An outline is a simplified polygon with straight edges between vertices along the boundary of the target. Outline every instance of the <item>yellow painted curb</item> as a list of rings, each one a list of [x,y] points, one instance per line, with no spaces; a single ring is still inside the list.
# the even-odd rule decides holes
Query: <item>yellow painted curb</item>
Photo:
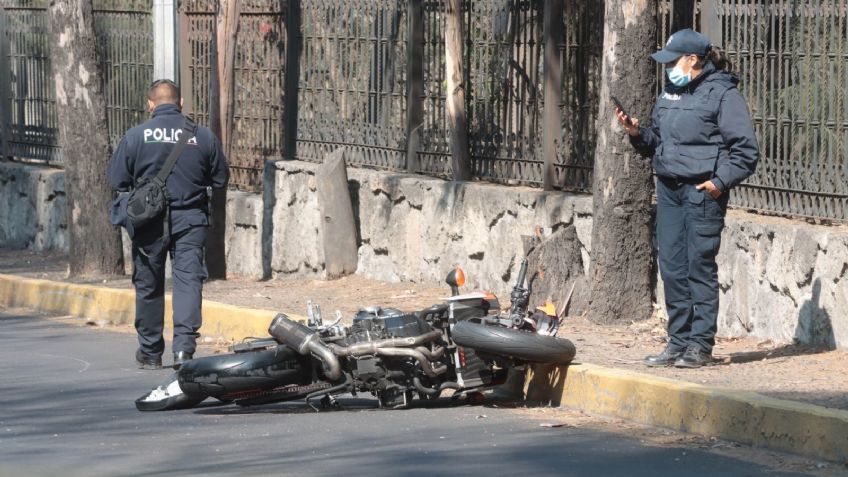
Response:
[[[530,400],[546,400],[593,414],[618,417],[640,423],[725,439],[746,444],[839,462],[848,462],[848,411],[825,408],[815,405],[766,397],[755,393],[714,388],[625,370],[613,369],[587,364],[579,364],[568,367],[538,366],[528,381],[527,393]]]
[[[88,285],[72,284],[0,274],[0,306],[25,308],[42,312],[78,316],[93,320],[107,320],[115,324],[133,324],[135,312],[135,295],[132,289],[117,289]],[[203,324],[201,331],[203,335],[227,339],[240,340],[247,337],[267,337],[269,324],[277,311],[241,308],[204,299],[202,307]],[[166,329],[172,329],[172,315],[171,296],[167,293],[165,308]],[[289,315],[292,319],[305,321],[305,317],[298,315]]]

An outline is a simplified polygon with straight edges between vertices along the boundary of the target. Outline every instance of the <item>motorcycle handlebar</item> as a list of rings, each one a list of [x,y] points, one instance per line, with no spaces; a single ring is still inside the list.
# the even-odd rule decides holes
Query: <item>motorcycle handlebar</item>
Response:
[[[526,257],[522,262],[516,283],[511,294],[511,300],[510,317],[517,326],[523,319],[523,315],[526,311],[527,302],[529,298],[526,288],[524,286],[528,264]]]
[[[526,274],[528,266],[528,262],[526,258],[522,260],[521,267],[518,276],[516,284],[514,289],[518,290],[519,289],[524,290],[524,283],[526,278]]]

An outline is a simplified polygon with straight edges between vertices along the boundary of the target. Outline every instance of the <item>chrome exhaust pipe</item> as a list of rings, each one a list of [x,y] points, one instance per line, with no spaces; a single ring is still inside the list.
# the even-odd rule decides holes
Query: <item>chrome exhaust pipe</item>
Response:
[[[419,351],[407,348],[380,348],[377,352],[378,355],[393,357],[411,357],[417,360],[421,366],[423,372],[430,377],[435,377],[447,371],[447,365],[441,365],[434,368],[426,356]]]
[[[418,351],[428,358],[431,362],[435,361],[443,356],[445,352],[445,348],[438,345],[435,349],[431,350],[428,348],[423,346],[419,346],[414,349]]]
[[[289,319],[287,315],[280,313],[273,319],[268,331],[277,341],[290,346],[303,355],[312,354],[322,362],[325,376],[329,379],[334,381],[340,378],[342,374],[340,362],[330,349],[321,341],[316,331]]]
[[[442,336],[442,332],[438,330],[434,330],[414,337],[394,338],[390,338],[353,344],[348,346],[341,346],[334,344],[330,344],[329,347],[337,356],[353,356],[372,355],[377,354],[379,349],[384,348],[396,348],[419,347],[424,343],[432,341]]]

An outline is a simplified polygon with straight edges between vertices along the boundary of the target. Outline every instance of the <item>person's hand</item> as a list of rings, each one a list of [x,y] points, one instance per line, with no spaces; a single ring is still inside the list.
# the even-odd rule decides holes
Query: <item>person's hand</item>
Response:
[[[722,192],[718,189],[712,181],[708,180],[696,186],[696,190],[702,190],[706,189],[712,198],[716,199],[721,196]]]
[[[639,120],[633,117],[629,117],[622,112],[617,106],[615,109],[617,118],[619,122],[627,133],[632,136],[637,136],[639,133]]]

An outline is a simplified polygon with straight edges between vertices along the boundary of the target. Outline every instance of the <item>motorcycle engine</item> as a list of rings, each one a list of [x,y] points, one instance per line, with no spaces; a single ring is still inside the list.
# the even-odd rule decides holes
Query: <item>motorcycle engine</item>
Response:
[[[396,309],[391,308],[369,307],[361,310],[354,317],[352,325],[349,330],[350,335],[357,338],[356,343],[365,340],[407,337],[417,336],[433,329],[415,314],[406,314]]]
[[[369,391],[380,399],[381,406],[390,407],[404,406],[411,397],[412,384],[416,363],[409,358],[367,355],[356,357],[350,357],[349,368],[354,379],[356,389],[360,391]],[[431,326],[417,315],[404,313],[399,310],[390,308],[370,307],[361,310],[356,314],[345,338],[337,344],[344,346],[390,338],[401,338],[418,336],[433,330]]]

